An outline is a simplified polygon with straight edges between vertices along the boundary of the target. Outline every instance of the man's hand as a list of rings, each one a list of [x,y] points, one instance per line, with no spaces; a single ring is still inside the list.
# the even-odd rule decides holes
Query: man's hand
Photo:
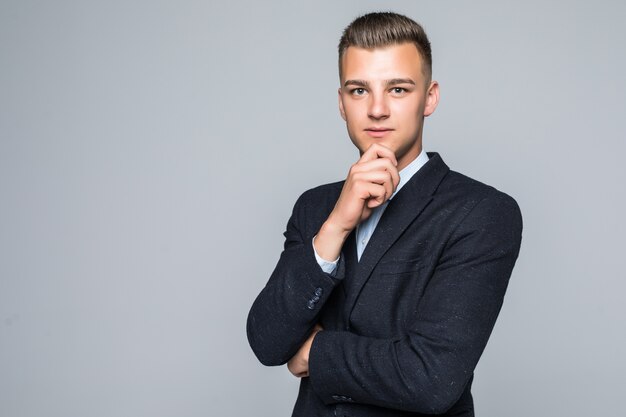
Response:
[[[338,258],[342,246],[350,232],[361,222],[369,217],[373,209],[385,203],[395,191],[400,180],[395,155],[389,148],[373,143],[351,168],[345,182],[340,196],[333,210],[315,238],[315,249],[318,255],[324,259],[332,260]]]
[[[290,372],[295,376],[300,378],[308,376],[309,367],[308,366],[309,358],[309,354],[312,344],[314,338],[317,333],[324,329],[318,324],[316,324],[311,334],[298,351],[289,361],[287,365]]]

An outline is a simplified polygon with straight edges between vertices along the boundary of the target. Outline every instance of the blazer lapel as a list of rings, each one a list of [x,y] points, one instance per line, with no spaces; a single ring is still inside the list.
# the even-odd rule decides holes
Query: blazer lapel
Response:
[[[449,169],[437,153],[428,153],[429,160],[403,187],[389,202],[374,232],[353,272],[349,277],[352,282],[349,285],[346,303],[346,315],[349,324],[351,313],[362,289],[371,275],[373,269],[384,255],[406,229],[413,222],[432,199],[432,196]],[[351,252],[357,252],[352,246],[349,251],[343,253],[351,257]]]
[[[345,261],[345,277],[343,281],[344,290],[346,293],[346,295],[352,292],[354,278],[358,267],[358,262],[356,244],[356,229],[351,232],[342,249],[342,253]]]

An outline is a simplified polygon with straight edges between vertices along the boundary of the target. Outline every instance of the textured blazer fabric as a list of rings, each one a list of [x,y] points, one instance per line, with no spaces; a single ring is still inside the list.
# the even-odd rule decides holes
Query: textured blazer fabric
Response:
[[[293,416],[418,416],[423,415],[474,416],[471,386],[474,370],[487,342],[501,307],[509,279],[519,252],[522,230],[521,212],[515,201],[504,193],[449,169],[437,153],[429,153],[429,160],[390,201],[361,258],[357,260],[354,231],[343,246],[336,277],[324,273],[316,262],[311,242],[333,208],[341,192],[342,182],[325,185],[307,191],[297,200],[285,232],[284,249],[275,269],[250,310],[247,325],[249,343],[259,360],[266,365],[281,365],[288,361],[308,337],[317,322],[325,329],[316,335],[310,351],[309,377],[302,378]]]

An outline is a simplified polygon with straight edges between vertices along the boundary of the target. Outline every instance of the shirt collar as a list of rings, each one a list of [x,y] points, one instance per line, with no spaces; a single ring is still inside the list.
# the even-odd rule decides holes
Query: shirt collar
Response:
[[[390,198],[390,201],[400,190],[420,169],[423,166],[427,163],[429,159],[424,149],[422,149],[419,155],[408,165],[399,172],[400,180],[396,190]]]

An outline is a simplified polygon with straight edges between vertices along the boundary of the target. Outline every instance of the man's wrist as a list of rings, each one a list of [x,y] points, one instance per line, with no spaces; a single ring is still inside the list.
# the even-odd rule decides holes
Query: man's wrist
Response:
[[[318,253],[315,247],[315,241],[317,235],[312,238],[312,244],[316,260],[321,269],[326,273],[334,276],[336,272],[339,259],[339,256],[333,261],[329,261],[321,257]]]
[[[351,231],[335,226],[332,222],[326,221],[320,229],[314,241],[314,248],[317,254],[323,259],[338,259],[344,243]]]

